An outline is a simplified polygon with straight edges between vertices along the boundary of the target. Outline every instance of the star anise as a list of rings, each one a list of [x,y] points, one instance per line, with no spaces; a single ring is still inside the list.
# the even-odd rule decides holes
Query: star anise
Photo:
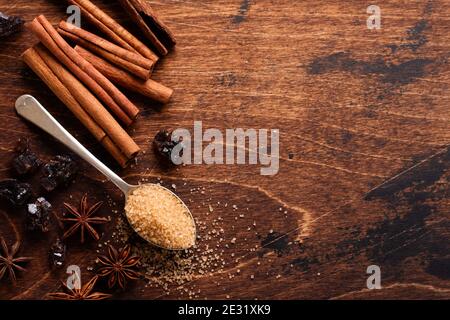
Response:
[[[141,258],[140,257],[131,255],[131,246],[127,245],[119,250],[110,245],[108,248],[108,255],[101,256],[97,257],[99,262],[102,266],[98,270],[98,275],[102,277],[108,277],[108,285],[110,289],[116,285],[123,289],[124,289],[128,280],[135,280],[139,278],[139,274],[135,270]]]
[[[16,257],[20,247],[20,242],[15,242],[10,251],[3,237],[0,237],[2,250],[4,255],[0,255],[0,281],[8,271],[9,277],[14,284],[16,281],[16,270],[24,272],[27,270],[18,264],[30,261],[33,258],[25,257]]]
[[[60,292],[52,293],[47,294],[47,297],[54,300],[101,300],[108,299],[112,295],[99,292],[92,292],[96,283],[98,279],[98,276],[94,276],[89,282],[78,289],[76,288],[71,289],[63,282],[63,287],[68,293],[64,292]]]
[[[93,215],[96,213],[103,203],[104,202],[98,202],[92,206],[88,208],[87,197],[86,193],[81,200],[80,209],[78,210],[68,203],[64,203],[65,207],[71,215],[73,217],[67,218],[60,218],[60,221],[71,222],[75,223],[63,234],[63,239],[67,238],[74,234],[78,229],[81,229],[81,243],[84,243],[85,239],[85,229],[97,242],[100,238],[99,234],[92,225],[97,224],[104,224],[110,221],[107,218],[95,216]]]

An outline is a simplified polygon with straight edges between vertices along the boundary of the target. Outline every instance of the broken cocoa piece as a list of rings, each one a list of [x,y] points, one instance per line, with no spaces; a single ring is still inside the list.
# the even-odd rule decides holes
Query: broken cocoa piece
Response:
[[[0,198],[5,200],[15,207],[20,206],[25,204],[29,200],[32,195],[32,190],[31,185],[27,183],[23,183],[15,179],[7,179],[0,182]]]
[[[172,157],[173,150],[176,146],[182,142],[181,138],[175,141],[173,141],[172,135],[172,131],[164,129],[159,131],[154,138],[153,145],[155,152],[160,159],[166,163],[173,164],[177,164],[172,160],[176,159],[178,163],[178,158],[182,157],[183,153],[182,151],[178,154],[174,154]]]
[[[66,246],[63,241],[59,238],[57,238],[50,248],[49,257],[49,258],[51,265],[58,268],[63,266],[65,261],[66,255]]]
[[[36,200],[36,203],[28,204],[28,208],[26,218],[26,224],[27,230],[31,231],[35,231],[48,232],[49,230],[50,218],[50,214],[52,209],[51,205],[45,198],[41,197]]]
[[[41,185],[47,192],[51,192],[61,186],[67,186],[75,177],[78,170],[78,166],[76,162],[69,156],[57,156],[43,167],[43,176],[41,179]]]
[[[12,166],[15,171],[18,175],[26,175],[34,172],[41,166],[42,162],[37,156],[29,147],[29,143],[27,139],[21,139],[17,148],[18,155],[12,160]]]
[[[24,22],[20,17],[14,16],[8,16],[0,11],[0,38],[8,36],[19,31],[22,27],[24,23]]]

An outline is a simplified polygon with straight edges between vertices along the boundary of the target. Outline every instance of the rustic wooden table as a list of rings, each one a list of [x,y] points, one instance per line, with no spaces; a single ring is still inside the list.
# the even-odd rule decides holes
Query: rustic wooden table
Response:
[[[381,30],[367,30],[367,1],[223,0],[215,1],[151,0],[155,8],[176,33],[179,44],[159,65],[153,78],[175,89],[173,101],[164,108],[133,94],[132,99],[142,109],[142,115],[129,133],[146,152],[131,169],[120,170],[107,155],[18,56],[36,40],[27,31],[0,41],[0,179],[11,177],[11,160],[18,137],[29,137],[33,148],[45,159],[66,151],[47,136],[19,119],[13,108],[15,99],[24,92],[34,95],[86,146],[130,182],[162,180],[166,186],[176,185],[178,194],[189,203],[195,216],[207,223],[220,216],[223,220],[225,243],[236,237],[236,243],[225,250],[226,271],[195,277],[193,283],[201,298],[273,299],[450,298],[450,242],[449,205],[450,153],[444,150],[450,139],[450,115],[449,102],[450,2],[441,0],[381,1],[382,25]],[[280,128],[280,172],[275,176],[260,176],[259,166],[195,165],[172,169],[161,167],[151,151],[151,139],[161,127],[192,128],[194,120],[202,120],[204,128]],[[19,239],[23,240],[22,254],[35,257],[14,288],[5,278],[0,283],[0,299],[39,299],[60,288],[60,280],[66,277],[65,270],[50,271],[47,256],[49,245],[59,231],[55,223],[49,235],[33,235],[24,231],[23,212],[0,208],[0,233],[10,244]],[[57,212],[61,212],[63,200],[75,203],[87,191],[92,201],[111,198],[100,213],[114,217],[124,204],[119,192],[92,168],[81,162],[81,172],[75,183],[66,190],[48,196]],[[0,0],[0,11],[21,16],[28,21],[43,13],[55,24],[65,16],[65,4],[55,0]],[[81,247],[75,238],[69,245],[68,264],[80,265],[84,271],[95,261],[97,246],[94,242]],[[116,298],[162,298],[162,290],[145,286],[145,281],[140,281]],[[367,290],[367,270],[371,264],[381,267],[382,290]],[[115,2],[94,1],[127,26],[128,21]],[[420,164],[366,198],[367,191],[416,164]],[[115,229],[112,222],[106,229],[102,241],[109,238]],[[186,297],[174,290],[164,298],[174,299]],[[443,150],[437,157],[429,157]]]

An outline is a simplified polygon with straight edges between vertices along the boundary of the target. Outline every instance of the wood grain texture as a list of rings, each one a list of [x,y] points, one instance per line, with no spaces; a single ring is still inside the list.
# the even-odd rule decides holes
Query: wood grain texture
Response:
[[[214,206],[213,214],[224,218],[225,242],[237,237],[236,244],[226,251],[227,271],[194,279],[201,297],[247,299],[401,299],[450,299],[450,241],[449,206],[450,152],[445,152],[387,190],[365,201],[365,193],[384,181],[445,148],[450,140],[449,122],[450,118],[449,99],[450,5],[449,1],[382,1],[382,30],[367,30],[367,1],[221,0],[190,1],[162,0],[150,2],[177,36],[178,46],[157,65],[153,79],[175,89],[174,99],[167,106],[161,107],[135,95],[129,95],[143,112],[130,134],[146,153],[140,156],[136,165],[119,173],[131,183],[146,178],[154,182],[160,176],[166,185],[176,184],[179,195],[190,202],[193,214],[206,222],[209,203]],[[279,128],[281,136],[280,172],[275,177],[262,177],[257,166],[186,166],[172,171],[159,166],[150,146],[151,137],[162,127],[192,128],[194,120],[202,120],[205,128]],[[10,177],[10,165],[16,137],[29,136],[33,145],[45,159],[64,150],[42,133],[20,120],[13,111],[14,100],[23,93],[33,94],[84,144],[118,172],[118,168],[86,131],[17,57],[35,41],[30,33],[24,33],[2,40],[0,50],[0,178]],[[2,208],[0,212],[0,233],[12,243],[19,236],[24,242],[23,254],[37,258],[29,265],[30,272],[22,276],[15,288],[0,282],[0,299],[39,299],[49,292],[57,289],[65,271],[49,271],[47,259],[48,244],[58,231],[44,237],[26,234],[23,227],[23,214]],[[108,194],[113,201],[103,208],[102,214],[114,216],[113,211],[124,206],[120,194],[89,166],[82,164],[82,173],[65,194],[58,193],[49,197],[59,213],[63,202],[71,194],[74,204],[86,190],[93,199],[102,200]],[[0,10],[10,14],[19,14],[28,21],[43,13],[56,25],[64,15],[65,7],[60,1],[0,0]],[[96,256],[96,245],[81,247],[70,243],[68,263],[89,267]],[[140,282],[117,298],[161,298],[162,292]],[[382,290],[370,291],[366,288],[366,267],[378,264],[382,271]],[[127,18],[113,1],[95,1],[128,27]],[[206,187],[206,195],[189,190]],[[176,290],[168,299],[184,298]],[[258,221],[256,230],[246,230],[254,221]],[[235,221],[235,215],[245,213],[243,220]],[[104,239],[110,236],[113,228],[108,226]],[[236,277],[228,278],[238,269],[242,270]]]

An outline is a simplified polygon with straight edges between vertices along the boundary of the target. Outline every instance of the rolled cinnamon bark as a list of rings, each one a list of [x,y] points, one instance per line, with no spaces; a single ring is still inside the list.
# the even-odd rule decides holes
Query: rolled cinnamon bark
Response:
[[[46,84],[50,89],[67,107],[75,116],[88,130],[105,148],[113,157],[118,162],[121,167],[127,167],[129,160],[105,133],[105,132],[91,117],[81,106],[69,91],[52,71],[44,60],[39,54],[35,48],[30,48],[23,53],[22,57],[25,62]],[[38,45],[41,52],[46,49]],[[69,74],[71,74],[61,65],[59,66]],[[75,77],[72,81],[78,81]]]
[[[128,158],[133,158],[140,150],[138,146],[99,101],[81,82],[77,81],[75,77],[62,67],[51,55],[47,50],[41,50],[40,48],[36,48],[37,53],[43,58],[47,65],[69,91],[82,107],[105,132],[124,154]]]
[[[138,52],[145,57],[156,62],[159,60],[158,56],[144,44],[98,7],[88,0],[68,0],[68,2],[79,7],[81,11],[90,22],[110,37],[114,42],[127,49],[131,48]]]
[[[113,82],[120,86],[143,95],[161,103],[168,103],[173,93],[173,90],[151,79],[143,81],[134,77],[128,73],[116,67],[85,49],[80,46],[76,46],[75,49],[80,55],[88,61],[98,70]]]
[[[81,45],[112,63],[126,70],[136,76],[145,80],[149,79],[154,66],[154,61],[146,58],[136,53],[123,48],[83,29],[77,27],[64,21],[61,21],[57,30],[64,37],[76,43]]]
[[[55,56],[87,86],[104,102],[121,121],[127,125],[131,124],[132,120],[135,119],[139,111],[136,106],[129,101],[114,85],[88,62],[77,53],[57,32],[45,18],[44,16],[40,16],[27,25],[28,27]]]
[[[166,55],[169,49],[175,45],[176,41],[174,35],[167,25],[161,21],[147,1],[141,0],[119,0],[119,2],[130,17],[138,26],[141,30],[146,38],[150,41],[159,54]]]
[[[22,57],[25,62],[47,85],[51,90],[88,129],[98,141],[100,141],[107,135],[83,109],[68,90],[50,69],[38,53],[35,48],[30,48],[23,53]]]

